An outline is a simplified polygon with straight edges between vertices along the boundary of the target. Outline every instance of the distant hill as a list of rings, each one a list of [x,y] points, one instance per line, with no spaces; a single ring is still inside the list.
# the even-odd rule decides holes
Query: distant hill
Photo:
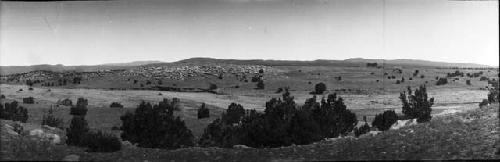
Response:
[[[259,59],[247,60],[225,59],[201,58],[191,58],[189,59],[181,60],[174,63],[206,64],[209,63],[218,63],[241,64],[250,64],[272,66],[333,66],[337,65],[342,66],[363,66],[367,63],[376,63],[381,64],[383,63],[391,65],[401,65],[424,66],[447,67],[492,67],[492,66],[470,63],[458,63],[436,62],[423,60],[409,59],[396,59],[392,60],[378,59],[371,59],[355,58],[343,60],[328,60],[320,59],[312,61],[305,61],[283,60],[265,60]]]
[[[166,62],[158,61],[133,61],[135,62],[121,63],[113,63],[101,64],[98,66],[140,66],[144,65],[153,64],[165,63]]]
[[[279,66],[365,66],[366,63],[374,63],[390,65],[424,66],[445,67],[491,67],[493,66],[469,63],[458,63],[436,62],[423,60],[407,59],[383,60],[385,59],[371,59],[355,58],[343,60],[326,60],[322,59],[310,61],[286,60],[274,60],[252,59],[248,60],[228,59],[220,59],[197,57],[168,63],[159,61],[137,61],[125,63],[111,63],[98,65],[82,66],[65,66],[60,64],[56,65],[50,65],[46,64],[27,66],[0,66],[0,74],[4,75],[16,73],[23,73],[38,70],[44,70],[60,72],[61,71],[91,71],[104,70],[127,69],[133,68],[139,66],[164,66],[172,64],[193,64],[197,65],[210,64],[225,64],[248,65]]]
[[[408,65],[426,66],[447,67],[493,67],[491,66],[478,64],[470,63],[458,63],[438,62],[424,60],[412,59],[395,59],[391,60],[381,59],[372,59],[354,58],[350,58],[352,59],[347,59],[343,61],[350,62],[356,62],[371,63],[375,63],[375,62],[380,64],[383,63],[387,64]]]

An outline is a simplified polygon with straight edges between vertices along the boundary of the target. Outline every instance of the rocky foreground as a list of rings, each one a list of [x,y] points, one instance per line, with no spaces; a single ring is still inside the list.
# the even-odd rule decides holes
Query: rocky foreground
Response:
[[[196,147],[171,150],[144,148],[138,148],[124,141],[122,151],[110,153],[99,153],[85,152],[84,148],[65,146],[64,141],[64,132],[60,129],[43,126],[37,126],[33,124],[21,124],[25,128],[21,131],[15,128],[15,122],[2,120],[1,145],[1,160],[72,160],[95,161],[168,161],[267,161],[282,160],[286,161],[295,160],[348,160],[397,159],[401,160],[410,159],[500,159],[500,143],[498,130],[499,126],[498,111],[499,105],[495,104],[470,111],[434,117],[431,122],[403,127],[396,130],[392,130],[376,134],[367,134],[357,138],[351,137],[325,140],[309,145],[301,145],[277,148],[250,148],[243,146],[237,146],[233,148],[204,148]]]

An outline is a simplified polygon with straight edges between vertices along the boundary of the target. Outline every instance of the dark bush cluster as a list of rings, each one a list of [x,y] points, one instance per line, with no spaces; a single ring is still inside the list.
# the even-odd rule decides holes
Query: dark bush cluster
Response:
[[[469,85],[471,85],[471,80],[466,80],[466,84]]]
[[[198,119],[207,118],[210,116],[209,109],[207,108],[206,107],[205,103],[202,103],[201,107],[199,108],[197,113]]]
[[[444,85],[448,83],[448,82],[447,78],[439,78],[437,82],[436,81],[436,85]]]
[[[19,121],[25,123],[28,119],[28,113],[27,109],[21,106],[18,106],[18,102],[16,101],[12,101],[14,102],[8,103],[6,101],[5,106],[0,104],[0,118],[3,119],[8,120]]]
[[[354,128],[354,131],[353,129],[355,137],[359,137],[360,135],[365,134],[369,132],[370,132],[370,125],[369,127],[368,123],[364,122],[366,123],[364,124],[360,127]]]
[[[451,78],[452,77],[464,77],[464,73],[459,71],[460,70],[457,70],[453,73],[447,73],[447,77]]]
[[[121,143],[118,137],[114,136],[113,134],[105,133],[99,131],[95,132],[90,130],[87,121],[85,120],[85,116],[87,112],[88,101],[83,98],[78,98],[76,106],[71,108],[70,114],[73,115],[69,128],[66,129],[66,133],[67,137],[66,143],[69,145],[84,147],[88,147],[87,151],[96,152],[108,152],[117,151],[121,149]]]
[[[34,104],[34,98],[32,97],[26,97],[28,98],[23,98],[23,103],[28,104]]]
[[[111,108],[123,108],[123,105],[121,103],[117,102],[112,102],[110,105]]]
[[[400,94],[400,101],[401,99],[403,105],[402,109],[402,113],[407,117],[411,119],[415,119],[416,118],[418,123],[430,121],[431,117],[431,111],[432,111],[431,107],[434,103],[434,98],[432,98],[428,99],[427,93],[425,84],[420,86],[420,87],[416,89],[414,94],[412,94],[412,91],[410,87],[408,87],[407,95],[406,92],[404,92]]]
[[[135,111],[134,113],[128,112],[124,115],[120,117],[122,121],[122,129],[123,131],[121,135],[122,139],[135,143],[142,147],[157,148],[177,148],[189,146],[193,146],[193,136],[190,130],[186,126],[184,122],[178,117],[173,117],[174,104],[165,99],[157,105],[151,105],[150,103],[142,102]]]
[[[355,114],[346,109],[342,99],[334,94],[329,95],[327,100],[322,99],[320,103],[316,102],[316,97],[307,100],[304,106],[300,107],[295,104],[294,99],[290,94],[286,88],[281,100],[274,98],[267,102],[264,113],[259,113],[254,110],[249,111],[245,111],[241,105],[232,103],[225,114],[220,118],[212,122],[205,130],[199,142],[200,146],[210,146],[229,147],[239,144],[255,147],[273,147],[286,146],[294,144],[308,144],[326,138],[339,137],[337,136],[346,135],[351,132],[357,123]]]
[[[376,63],[366,63],[366,66],[369,67],[376,67],[379,65]]]
[[[87,108],[88,102],[89,101],[83,98],[79,98],[78,97],[76,106],[71,107],[70,111],[70,115],[81,116],[85,116],[88,110]]]
[[[101,131],[89,131],[83,137],[81,142],[83,145],[89,149],[86,151],[95,152],[110,152],[119,151],[121,148],[121,142],[118,137],[110,133],[106,133]]]
[[[63,129],[64,125],[63,119],[55,117],[53,113],[53,109],[49,109],[47,113],[43,115],[42,120],[42,125],[47,125],[49,126],[58,128]]]
[[[312,94],[323,94],[324,92],[324,90],[325,92],[327,88],[325,84],[321,82],[319,84],[318,82],[315,86],[315,91],[313,92],[310,93]]]
[[[499,82],[497,81],[489,81],[490,85],[491,83],[492,88],[489,89],[488,98],[489,103],[498,102],[500,101],[499,93],[500,85],[499,87]]]
[[[398,118],[398,117],[394,110],[389,110],[385,111],[381,114],[377,114],[375,117],[375,118],[372,123],[372,126],[377,128],[377,129],[381,131],[385,131],[389,129],[393,124],[397,122]]]

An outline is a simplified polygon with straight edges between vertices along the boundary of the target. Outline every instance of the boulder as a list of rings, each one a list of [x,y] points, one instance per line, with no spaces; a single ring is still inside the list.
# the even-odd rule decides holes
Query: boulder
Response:
[[[407,120],[399,120],[395,123],[392,125],[390,129],[396,130],[401,128],[404,127],[414,125],[418,124],[417,123],[416,119],[411,119]]]
[[[59,144],[61,143],[61,139],[59,135],[45,131],[42,129],[34,129],[29,131],[29,136],[35,137],[40,139],[42,141],[49,141],[53,144]]]

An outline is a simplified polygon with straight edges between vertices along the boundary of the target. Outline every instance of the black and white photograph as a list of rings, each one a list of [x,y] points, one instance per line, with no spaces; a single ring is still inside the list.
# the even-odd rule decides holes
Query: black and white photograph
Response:
[[[499,76],[499,0],[0,0],[0,161],[135,161],[139,162],[168,161],[315,161],[500,160]]]

